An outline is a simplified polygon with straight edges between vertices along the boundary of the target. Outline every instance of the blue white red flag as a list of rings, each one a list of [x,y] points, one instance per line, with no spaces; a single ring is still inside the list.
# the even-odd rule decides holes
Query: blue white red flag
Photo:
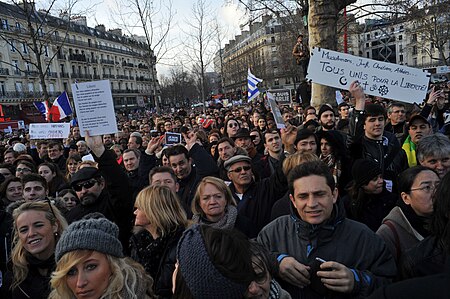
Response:
[[[44,117],[46,121],[48,121],[50,120],[49,116],[50,114],[50,110],[48,105],[48,101],[43,101],[45,102],[34,102],[34,105],[37,109]]]
[[[51,109],[52,121],[55,122],[59,121],[72,114],[73,112],[69,102],[68,96],[66,91],[65,91],[55,100]]]

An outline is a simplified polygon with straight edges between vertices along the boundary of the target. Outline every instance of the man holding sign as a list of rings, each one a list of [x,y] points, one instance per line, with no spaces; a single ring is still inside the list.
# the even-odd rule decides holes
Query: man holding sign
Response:
[[[365,95],[361,86],[357,80],[350,84],[350,91],[356,102],[355,108],[350,121],[350,132],[347,144],[348,148],[353,159],[364,158],[375,161],[380,167],[386,183],[386,187],[390,192],[397,175],[408,167],[406,156],[399,143],[395,135],[384,130],[385,120],[385,110],[381,105],[375,104],[371,104],[365,105]]]

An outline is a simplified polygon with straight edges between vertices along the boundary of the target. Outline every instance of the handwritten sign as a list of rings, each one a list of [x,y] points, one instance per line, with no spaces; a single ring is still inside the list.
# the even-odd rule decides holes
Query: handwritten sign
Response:
[[[273,95],[269,92],[267,92],[267,99],[271,108],[272,112],[273,115],[278,129],[283,129],[286,127],[284,122],[279,108],[277,104]]]
[[[277,104],[282,105],[290,105],[291,103],[291,91],[288,89],[273,89],[268,91],[270,91],[270,92],[273,96]]]
[[[307,79],[313,80],[312,82],[320,84],[348,90],[351,82],[356,80],[359,81],[366,94],[410,103],[419,102],[426,98],[426,94],[430,78],[430,74],[419,69],[396,64],[378,61],[320,48],[313,48],[309,65]]]
[[[118,130],[115,115],[113,100],[111,92],[111,88],[109,80],[100,80],[102,81],[86,82],[72,84],[72,89],[80,130],[81,136],[85,136],[85,131],[89,131],[90,135],[93,136],[116,133]]]
[[[68,138],[70,131],[70,123],[32,123],[29,128],[30,139],[59,139]]]

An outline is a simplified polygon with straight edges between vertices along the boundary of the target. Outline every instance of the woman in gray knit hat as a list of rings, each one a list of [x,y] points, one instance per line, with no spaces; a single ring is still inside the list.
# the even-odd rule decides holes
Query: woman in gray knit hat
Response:
[[[154,298],[152,287],[153,281],[151,277],[146,274],[143,267],[128,257],[124,257],[121,243],[118,239],[118,226],[104,218],[89,218],[72,223],[62,235],[56,247],[55,256],[57,264],[56,271],[52,274],[51,285],[53,290],[49,298],[69,299],[76,298],[90,298],[94,299],[103,298],[125,298],[129,299]]]

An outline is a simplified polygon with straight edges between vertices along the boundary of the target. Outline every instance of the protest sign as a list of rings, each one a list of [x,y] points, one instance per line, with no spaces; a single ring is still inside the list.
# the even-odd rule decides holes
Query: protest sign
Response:
[[[288,89],[271,89],[273,90],[269,90],[269,91],[273,96],[275,100],[278,105],[290,105],[291,103],[291,91]]]
[[[430,74],[420,69],[360,57],[316,47],[312,51],[308,71],[307,79],[313,80],[312,82],[320,84],[348,90],[351,82],[357,80],[360,84],[366,94],[410,103],[419,102],[426,98]]]
[[[267,92],[267,99],[271,108],[272,112],[273,115],[278,129],[283,129],[286,127],[284,122],[279,108],[273,96],[270,92]]]
[[[81,136],[84,136],[85,131],[89,131],[90,136],[96,136],[106,134],[112,134],[118,132],[110,84],[109,80],[99,81],[79,83],[72,84],[73,96],[79,124]]]
[[[70,131],[70,123],[31,123],[29,129],[30,139],[36,140],[37,139],[59,139],[68,138]]]

